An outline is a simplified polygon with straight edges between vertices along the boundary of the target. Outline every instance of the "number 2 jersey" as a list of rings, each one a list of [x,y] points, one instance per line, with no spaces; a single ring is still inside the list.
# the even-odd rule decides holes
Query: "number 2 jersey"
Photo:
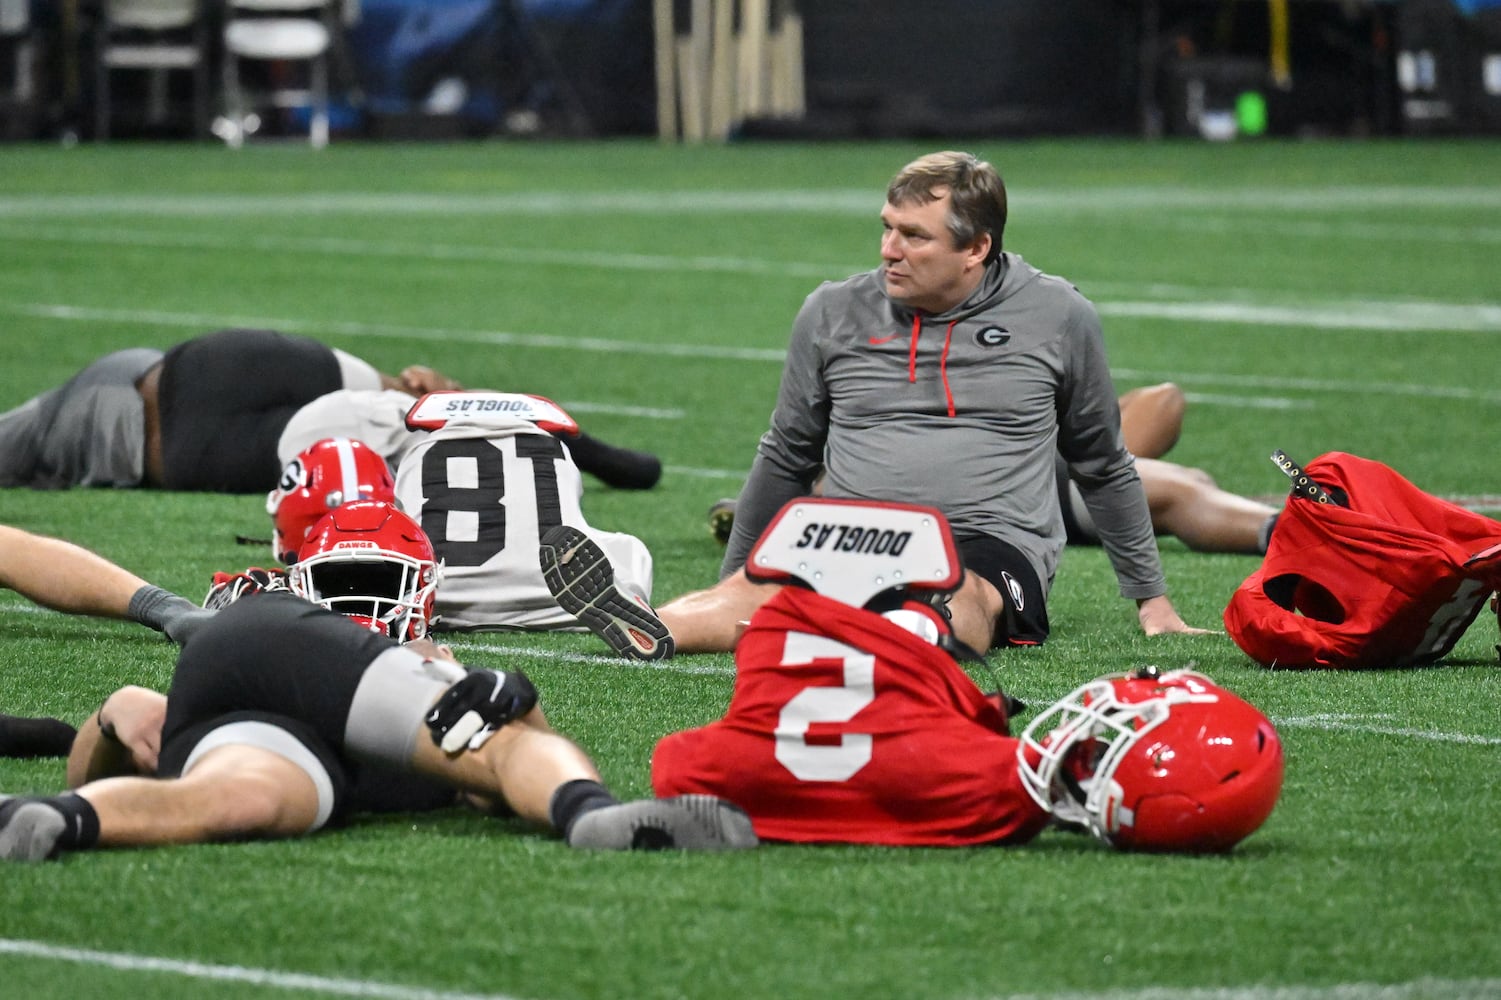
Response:
[[[719,722],[664,737],[657,745],[652,759],[652,783],[657,796],[704,792],[729,799],[750,813],[757,835],[767,840],[943,846],[1025,842],[1035,836],[1049,819],[1027,794],[1018,776],[1017,740],[1006,734],[1006,717],[945,652],[873,613],[789,585],[756,612],[736,650],[737,675],[729,710]]]
[[[403,509],[422,525],[443,565],[437,603],[440,629],[557,629],[582,627],[559,607],[543,581],[537,557],[542,533],[564,522],[587,532],[609,555],[619,583],[650,598],[653,571],[652,558],[644,543],[630,534],[594,530],[585,521],[581,506],[583,481],[562,440],[521,418],[508,422],[491,417],[484,428],[455,423],[422,436],[402,457],[396,473],[396,496]]]

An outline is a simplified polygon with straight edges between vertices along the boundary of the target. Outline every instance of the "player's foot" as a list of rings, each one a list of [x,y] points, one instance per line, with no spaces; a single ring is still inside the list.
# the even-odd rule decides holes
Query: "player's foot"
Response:
[[[732,532],[736,507],[736,498],[721,498],[712,505],[708,512],[708,522],[711,535],[722,545],[727,544]]]
[[[539,551],[539,561],[545,583],[561,607],[601,638],[619,655],[638,660],[654,660],[670,657],[674,651],[674,642],[668,629],[646,602],[626,595],[616,586],[613,568],[603,550],[582,531],[569,525],[560,525],[543,534]]]
[[[710,795],[683,795],[670,798],[639,800],[593,810],[577,819],[569,832],[568,843],[573,848],[611,850],[659,850],[672,849],[708,851],[753,848],[759,843],[748,814],[731,803]]]
[[[27,862],[45,861],[56,853],[59,840],[66,828],[67,820],[63,813],[44,800],[0,795],[0,859]]]

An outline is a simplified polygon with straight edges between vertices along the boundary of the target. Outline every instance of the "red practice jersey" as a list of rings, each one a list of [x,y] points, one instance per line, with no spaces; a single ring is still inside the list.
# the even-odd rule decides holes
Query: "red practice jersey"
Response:
[[[669,735],[657,744],[651,765],[655,794],[707,793],[723,797],[747,810],[761,839],[783,841],[953,846],[1030,840],[1049,819],[1028,795],[1018,777],[1017,740],[1005,734],[1006,717],[945,652],[875,614],[796,587],[787,587],[755,613],[736,651],[737,674],[731,703],[724,719],[701,728]]]
[[[1227,630],[1239,647],[1265,667],[1310,668],[1397,667],[1431,662],[1447,654],[1476,617],[1491,591],[1501,588],[1501,523],[1427,494],[1383,464],[1336,451],[1310,462],[1304,471],[1327,490],[1347,495],[1349,507],[1292,497],[1276,524],[1263,565],[1238,587],[1223,615]]]

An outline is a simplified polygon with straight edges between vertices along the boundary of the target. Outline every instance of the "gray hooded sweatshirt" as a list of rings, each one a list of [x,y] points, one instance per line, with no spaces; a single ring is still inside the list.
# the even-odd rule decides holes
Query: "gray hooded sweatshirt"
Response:
[[[1110,377],[1099,318],[1092,304],[1064,279],[1042,273],[1014,254],[1005,253],[989,265],[979,287],[962,304],[943,314],[930,315],[903,307],[886,297],[881,268],[820,286],[806,299],[793,328],[775,409],[740,497],[722,572],[725,576],[742,566],[754,542],[784,502],[807,494],[820,469],[826,469],[825,496],[907,502],[936,507],[948,518],[956,537],[990,536],[1012,544],[1028,557],[1045,588],[1050,588],[1065,539],[1053,465],[1058,453],[1068,462],[1118,579],[1122,597],[1135,600],[1163,595],[1166,588],[1146,501],[1131,455],[1123,444],[1116,393]]]

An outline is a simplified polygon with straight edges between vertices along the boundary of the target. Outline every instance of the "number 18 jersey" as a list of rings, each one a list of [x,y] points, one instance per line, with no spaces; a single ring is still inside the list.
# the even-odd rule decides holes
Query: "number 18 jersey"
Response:
[[[582,477],[560,438],[520,419],[511,427],[449,426],[433,432],[402,457],[396,476],[396,495],[404,510],[422,525],[444,567],[436,601],[440,629],[552,629],[580,627],[574,618],[559,607],[542,580],[538,557],[541,534],[565,522],[586,531],[604,549],[614,565],[618,580],[650,597],[653,561],[643,542],[633,536],[591,529],[581,513]]]

